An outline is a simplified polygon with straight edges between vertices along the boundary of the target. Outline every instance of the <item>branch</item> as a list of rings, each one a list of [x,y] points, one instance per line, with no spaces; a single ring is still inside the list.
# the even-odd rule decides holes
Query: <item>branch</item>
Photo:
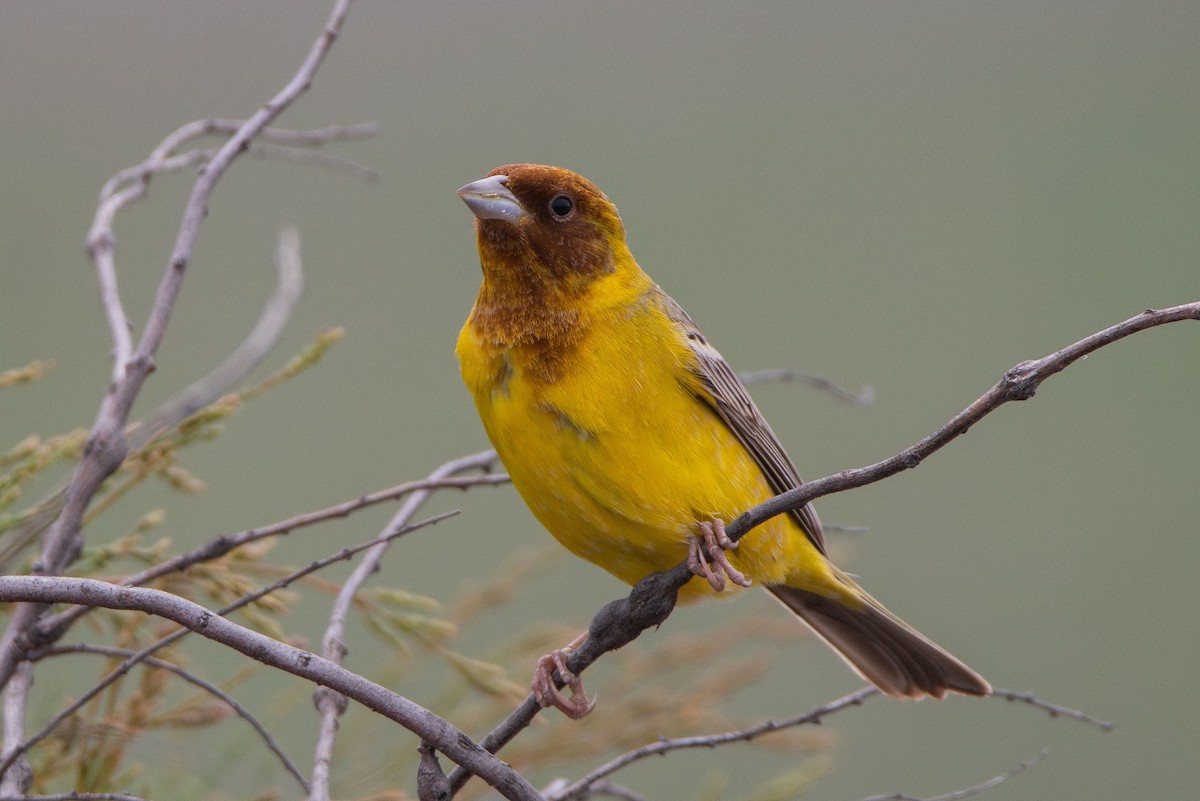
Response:
[[[869,384],[857,392],[845,388],[825,376],[788,369],[772,369],[739,374],[741,379],[747,385],[772,382],[787,383],[804,383],[826,392],[836,398],[854,403],[861,406],[871,405],[874,400],[874,389]]]
[[[121,586],[139,586],[168,574],[184,570],[194,565],[222,557],[239,547],[270,537],[289,533],[293,530],[336,518],[343,518],[365,508],[419,491],[450,488],[463,490],[482,485],[491,486],[510,482],[507,475],[490,473],[476,476],[428,479],[406,482],[378,492],[367,494],[328,508],[300,514],[269,525],[217,537],[200,546],[120,581]],[[90,611],[90,607],[78,606],[47,618],[37,625],[34,639],[44,643],[56,641],[77,620]],[[493,465],[497,458],[494,451],[484,451],[462,459],[476,459]]]
[[[885,795],[873,796],[863,801],[959,801],[990,789],[1010,779],[1020,773],[1042,761],[1047,754],[1044,750],[1036,756],[1021,763],[1007,772],[993,777],[979,784],[946,794],[922,799],[899,793]]]
[[[21,745],[25,736],[26,713],[29,693],[33,682],[33,672],[31,663],[23,663],[17,667],[13,679],[5,689],[3,705],[3,759],[6,765],[12,765],[13,769],[6,768],[1,774],[0,795],[22,795],[29,787],[33,779],[32,769],[21,753]]]
[[[1042,700],[1030,693],[997,688],[993,688],[992,695],[1013,702],[1024,703],[1047,712],[1053,718],[1064,717],[1076,720],[1095,727],[1107,732],[1115,729],[1115,724],[1091,716],[1083,712],[1058,705]]]
[[[661,755],[677,750],[702,747],[711,748],[731,742],[750,741],[765,734],[805,724],[819,724],[825,716],[853,706],[859,706],[871,697],[880,695],[880,691],[872,686],[868,686],[797,716],[778,721],[769,721],[747,728],[719,734],[659,740],[627,752],[593,770],[583,777],[547,796],[553,801],[564,801],[586,798],[597,782],[633,763],[650,756]]]
[[[1159,310],[1149,309],[1136,316],[1098,332],[1041,359],[1022,362],[1007,371],[998,383],[940,428],[901,453],[875,464],[809,482],[773,498],[742,514],[726,527],[727,534],[734,540],[769,519],[823,496],[867,485],[915,467],[924,459],[969,430],[978,421],[1007,402],[1029,400],[1042,382],[1098,349],[1138,332],[1161,325],[1186,320],[1200,320],[1200,301],[1191,303]]]
[[[155,355],[164,337],[213,189],[235,158],[247,148],[253,139],[308,88],[349,12],[350,0],[336,0],[324,29],[290,82],[263,105],[222,145],[197,178],[184,211],[170,259],[138,345],[133,350],[128,321],[118,295],[111,240],[104,241],[99,256],[93,248],[101,289],[101,299],[114,341],[114,371],[84,448],[84,456],[71,477],[61,512],[43,538],[41,554],[32,571],[36,575],[57,575],[82,549],[82,523],[84,512],[103,481],[117,469],[129,451],[124,430],[134,403],[154,366]],[[15,611],[0,642],[0,687],[7,683],[29,643],[23,641],[47,607],[22,605]]]
[[[1182,320],[1200,320],[1200,301],[1159,310],[1149,310],[1089,336],[1041,359],[1022,362],[1007,371],[998,383],[936,431],[896,455],[866,467],[849,470],[809,482],[774,497],[741,514],[725,527],[728,536],[735,541],[766,520],[804,505],[819,497],[871,484],[920,465],[921,461],[970,429],[975,423],[1007,402],[1030,399],[1043,381],[1098,349],[1143,330]],[[677,591],[693,577],[685,562],[665,571],[651,574],[637,583],[626,598],[615,600],[601,609],[589,626],[588,638],[567,660],[568,670],[578,675],[604,653],[627,645],[646,629],[660,625],[674,608]],[[494,752],[516,736],[541,710],[531,695],[482,741],[483,746]],[[470,777],[456,769],[450,776],[455,791]]]
[[[714,748],[731,742],[750,741],[767,734],[802,725],[819,724],[830,715],[852,707],[860,706],[869,698],[881,696],[881,692],[875,686],[866,686],[854,692],[814,708],[805,713],[777,721],[771,720],[746,728],[722,733],[659,740],[629,751],[600,766],[575,782],[558,786],[545,794],[550,801],[569,801],[588,798],[589,793],[594,792],[596,783],[633,763],[651,756],[658,756],[677,750],[695,748]],[[1042,701],[1031,694],[993,688],[993,696],[1011,701],[1021,702],[1048,712],[1054,717],[1067,717],[1107,731],[1113,729],[1113,724],[1099,720],[1082,712]],[[1043,755],[1029,763],[1024,763],[1001,778],[997,777],[966,791],[968,795],[980,792],[1039,761]],[[926,801],[939,801],[962,797],[953,794]],[[907,799],[907,796],[888,796],[888,798]]]
[[[300,252],[300,239],[298,230],[289,227],[280,232],[276,254],[277,282],[251,332],[223,363],[171,398],[148,418],[146,424],[139,424],[137,435],[131,436],[131,448],[137,448],[219,399],[223,394],[243,380],[261,361],[274,346],[291,318],[302,295],[304,283]]]
[[[268,748],[279,759],[286,771],[294,777],[306,793],[308,788],[307,781],[266,728],[243,706],[235,699],[219,687],[174,663],[146,655],[139,660],[147,665],[166,670],[214,696],[229,707],[255,730]],[[71,645],[52,647],[30,655],[31,662],[44,658],[76,653],[98,654],[111,657],[129,658],[135,656],[135,652],[129,649],[80,643]]]
[[[404,528],[410,519],[432,494],[432,487],[415,491],[386,526],[379,542],[372,546],[340,590],[334,604],[322,642],[322,656],[334,664],[339,664],[347,652],[344,636],[345,622],[355,595],[368,578],[376,572],[391,540],[389,533]],[[314,699],[320,718],[309,797],[310,801],[330,801],[329,786],[334,745],[339,718],[346,708],[346,699],[324,688],[316,690]],[[489,470],[497,458],[494,451],[486,451],[445,463],[434,470],[428,477],[429,482],[439,481],[467,470]]]
[[[454,761],[467,766],[505,797],[514,801],[543,801],[541,795],[511,768],[470,740],[467,735],[430,711],[387,689],[309,652],[278,641],[236,624],[191,601],[154,589],[121,587],[101,581],[70,577],[0,576],[0,601],[24,601],[42,604],[69,603],[145,612],[169,619],[205,637],[235,650],[261,663],[335,690],[416,733]]]

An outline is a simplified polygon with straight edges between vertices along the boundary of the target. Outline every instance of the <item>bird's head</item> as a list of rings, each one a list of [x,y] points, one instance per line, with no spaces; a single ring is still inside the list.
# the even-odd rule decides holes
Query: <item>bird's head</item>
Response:
[[[514,164],[495,168],[484,178],[461,187],[457,192],[475,215],[478,245],[485,283],[496,290],[523,290],[525,294],[541,294],[547,290],[564,297],[578,294],[605,276],[620,272],[626,262],[636,267],[628,253],[623,225],[614,204],[587,179],[560,167],[528,164]]]

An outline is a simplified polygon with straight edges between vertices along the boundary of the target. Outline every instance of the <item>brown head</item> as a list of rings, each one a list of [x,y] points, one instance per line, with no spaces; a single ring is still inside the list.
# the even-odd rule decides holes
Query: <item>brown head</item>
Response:
[[[614,204],[588,180],[560,167],[516,163],[494,169],[486,177],[460,188],[457,192],[475,215],[479,252],[485,280],[480,300],[488,296],[500,304],[518,298],[556,305],[577,297],[597,280],[616,272],[627,262],[633,264],[625,244],[625,231]]]

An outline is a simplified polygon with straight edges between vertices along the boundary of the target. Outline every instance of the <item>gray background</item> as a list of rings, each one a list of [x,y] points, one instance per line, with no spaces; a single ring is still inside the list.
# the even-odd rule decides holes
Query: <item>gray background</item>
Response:
[[[329,172],[243,160],[219,187],[141,413],[209,368],[244,336],[271,284],[274,234],[286,222],[301,227],[309,290],[273,366],[327,325],[345,324],[349,336],[320,367],[244,411],[216,443],[194,449],[185,462],[210,484],[205,498],[170,503],[166,534],[184,543],[336,502],[415,476],[486,443],[453,362],[452,345],[480,279],[468,215],[453,190],[503,162],[536,161],[566,165],[590,177],[618,203],[640,264],[683,304],[737,369],[793,367],[876,388],[877,403],[863,410],[796,387],[762,386],[754,394],[806,477],[883,459],[932,430],[1021,360],[1041,356],[1142,309],[1198,299],[1200,6],[1194,3],[688,3],[360,3],[308,96],[280,122],[293,128],[378,119],[380,137],[330,149],[384,172],[384,182],[368,187]],[[870,528],[842,541],[843,561],[876,596],[993,680],[1117,722],[1109,735],[999,702],[877,703],[832,719],[833,759],[811,797],[852,799],[892,791],[928,796],[974,783],[1048,748],[1045,762],[987,795],[992,799],[1174,798],[1194,794],[1200,707],[1196,692],[1198,402],[1200,329],[1179,323],[1114,345],[1048,382],[1032,402],[1005,408],[913,473],[819,503],[823,519]],[[173,127],[200,116],[245,116],[289,78],[327,15],[325,2],[9,3],[0,20],[0,368],[53,356],[59,368],[38,385],[0,393],[0,443],[90,424],[107,376],[109,343],[82,244],[101,182],[140,159]],[[508,489],[440,500],[467,513],[406,545],[383,581],[448,599],[461,579],[489,576],[505,556],[548,539]],[[141,321],[167,258],[189,181],[156,179],[149,200],[118,219],[118,261],[127,309]],[[857,687],[856,679],[816,645],[788,648],[767,678],[738,696],[747,718],[796,713]],[[532,616],[578,625],[623,588],[596,568],[565,558],[488,630],[494,640]],[[660,759],[625,778],[657,799],[694,798],[694,778],[716,769],[731,774],[730,798],[789,762],[733,750]],[[299,562],[373,535],[382,511],[289,543],[280,552]],[[181,780],[180,792],[244,797],[260,787],[229,762],[249,748],[237,740],[216,750],[223,778]],[[736,603],[681,610],[664,633],[782,611],[757,593]],[[96,537],[122,534],[149,500],[102,519]],[[292,622],[316,640],[323,601]],[[369,672],[373,645],[359,642],[351,666]],[[342,776],[341,794],[365,793],[371,781]],[[307,733],[294,733],[296,758],[308,760]],[[605,665],[588,682],[604,698]]]

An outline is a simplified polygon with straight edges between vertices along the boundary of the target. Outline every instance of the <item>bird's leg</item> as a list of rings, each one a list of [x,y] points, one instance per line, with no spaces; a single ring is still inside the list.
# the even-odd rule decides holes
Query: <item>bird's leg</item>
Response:
[[[577,720],[587,715],[595,707],[595,698],[588,699],[584,690],[582,680],[579,676],[569,670],[566,664],[567,657],[587,639],[589,632],[585,631],[566,646],[541,657],[538,661],[532,681],[532,692],[539,705],[544,708],[553,706],[572,719]],[[572,692],[569,697],[563,694],[554,681],[555,670],[565,686]]]
[[[705,578],[713,589],[718,592],[724,591],[726,584],[726,578],[739,586],[750,587],[752,582],[733,566],[728,559],[726,551],[736,549],[738,544],[725,533],[723,521],[718,517],[712,520],[699,523],[702,536],[690,538],[687,563],[693,574]]]

